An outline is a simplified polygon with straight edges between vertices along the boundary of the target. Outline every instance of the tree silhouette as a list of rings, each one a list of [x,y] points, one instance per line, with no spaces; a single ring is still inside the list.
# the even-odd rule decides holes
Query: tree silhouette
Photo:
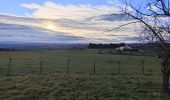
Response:
[[[169,93],[169,85],[170,67],[169,61],[170,59],[170,44],[169,46],[170,38],[170,0],[141,0],[143,2],[139,3],[141,4],[137,6],[134,2],[139,2],[140,0],[138,1],[134,0],[129,0],[131,1],[125,1],[125,5],[122,9],[122,12],[127,15],[133,18],[134,20],[133,22],[127,23],[120,26],[115,29],[117,29],[130,24],[139,24],[142,29],[141,36],[142,40],[146,43],[147,42],[155,44],[156,47],[159,48],[160,51],[156,50],[153,50],[151,51],[157,53],[161,52],[161,69],[163,77],[162,80],[162,89],[164,93]]]

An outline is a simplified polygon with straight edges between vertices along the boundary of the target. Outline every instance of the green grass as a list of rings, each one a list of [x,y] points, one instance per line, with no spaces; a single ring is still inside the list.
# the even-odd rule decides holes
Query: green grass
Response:
[[[1,51],[0,54],[0,100],[169,100],[170,98],[169,96],[163,96],[161,93],[161,83],[160,64],[160,60],[156,58],[151,57],[137,56],[119,55],[109,54],[98,54],[98,50],[54,50],[52,51],[21,51],[9,52]],[[6,71],[8,64],[8,58],[12,56],[11,76],[6,76]],[[40,64],[40,60],[43,60],[43,75],[38,75],[39,68]],[[70,60],[70,66],[69,75],[65,75],[67,64],[68,57]],[[141,63],[144,59],[145,63],[145,75],[142,75],[142,67]],[[121,73],[122,74],[118,75],[118,65],[117,61],[121,61]],[[94,62],[96,62],[96,76],[93,76],[93,70]]]
[[[145,63],[145,73],[150,74],[160,74],[160,63],[159,59],[154,58],[150,57],[136,56],[121,55],[107,54],[98,54],[97,50],[82,50],[78,51],[72,50],[58,50],[54,51],[26,51],[6,52],[0,52],[0,70],[1,74],[5,74],[6,71],[8,66],[8,58],[10,57],[12,58],[12,62],[11,71],[13,74],[25,74],[38,73],[40,64],[40,60],[43,60],[43,73],[60,72],[64,73],[66,70],[68,57],[70,60],[70,68],[69,72],[73,74],[78,73],[88,74],[92,74],[93,70],[94,62],[96,62],[96,74],[117,74],[118,72],[118,61],[122,62],[121,63],[120,68],[121,66],[121,74],[138,74],[142,73],[142,62],[144,59]]]
[[[161,81],[160,83],[161,77],[159,76],[153,76],[131,75],[120,75],[122,76],[117,75],[113,76],[100,75],[93,77],[95,76],[79,75],[74,75],[66,76],[63,74],[56,74],[52,73],[54,74],[42,75],[30,75],[16,76],[4,77],[0,77],[0,100],[169,100],[170,98],[169,96],[163,96],[161,93]]]

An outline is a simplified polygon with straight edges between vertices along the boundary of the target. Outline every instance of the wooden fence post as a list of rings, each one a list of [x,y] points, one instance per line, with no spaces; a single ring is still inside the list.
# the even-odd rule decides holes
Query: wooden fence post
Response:
[[[11,74],[11,70],[12,58],[9,58],[7,71],[7,76],[9,76]]]
[[[122,62],[118,61],[118,73],[120,76],[121,70],[120,65],[121,63]]]
[[[66,74],[69,75],[69,71],[70,63],[70,59],[68,57],[67,63]]]
[[[42,73],[43,63],[42,59],[40,62],[40,67],[39,72],[40,76]]]
[[[96,74],[96,62],[94,62],[94,66],[93,73],[95,77]]]

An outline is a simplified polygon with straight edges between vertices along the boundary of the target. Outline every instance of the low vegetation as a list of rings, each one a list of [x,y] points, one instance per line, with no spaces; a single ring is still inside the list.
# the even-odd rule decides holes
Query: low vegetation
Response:
[[[156,58],[143,56],[135,56],[108,54],[99,54],[98,50],[92,49],[88,50],[63,50],[41,51],[20,51],[10,52],[4,51],[0,52],[1,57],[0,58],[0,100],[128,100],[144,100],[148,99],[152,100],[169,100],[170,98],[169,96],[163,96],[161,93],[161,74],[159,70],[160,64],[160,60]],[[12,58],[11,68],[10,72],[10,76],[6,76],[6,72],[8,67],[8,57]],[[40,61],[43,60],[42,74],[39,76]],[[69,69],[69,73],[70,74],[66,75],[66,69],[68,65],[68,58],[70,61]],[[141,61],[144,61],[144,74],[143,76],[142,69]],[[94,62],[96,62],[96,72],[94,76]],[[120,62],[120,74],[118,73],[119,69],[119,60]]]

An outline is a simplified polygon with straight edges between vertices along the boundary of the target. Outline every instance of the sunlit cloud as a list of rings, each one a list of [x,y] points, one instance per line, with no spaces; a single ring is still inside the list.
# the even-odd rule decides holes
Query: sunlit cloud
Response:
[[[122,28],[118,30],[116,30],[109,32],[106,31],[117,27],[125,23],[133,21],[134,20],[120,13],[118,8],[114,6],[102,5],[95,6],[88,4],[90,5],[75,5],[69,4],[65,5],[57,3],[55,3],[51,1],[47,1],[42,4],[42,5],[34,3],[27,4],[23,4],[20,6],[33,10],[33,12],[28,14],[24,17],[15,16],[9,15],[0,15],[0,22],[6,23],[7,24],[11,24],[22,25],[27,27],[31,29],[10,32],[12,31],[5,30],[4,33],[9,35],[10,36],[19,40],[20,39],[23,41],[22,37],[26,38],[25,41],[29,41],[34,40],[32,41],[50,42],[48,41],[55,42],[76,42],[74,41],[81,42],[100,42],[98,43],[105,42],[133,42],[136,40],[133,38],[138,36],[135,31],[134,29],[137,29],[137,27],[133,27],[136,25],[129,25]],[[111,0],[108,3],[112,4],[114,0]],[[23,36],[23,33],[28,34]],[[117,2],[120,0],[115,0]],[[1,34],[0,35],[4,36],[5,35]],[[4,31],[2,30],[0,29],[0,31]],[[1,38],[2,40],[5,38]],[[116,4],[119,5],[120,3]]]
[[[25,4],[20,5],[22,6],[29,9],[33,9],[35,10],[34,13],[33,13],[29,15],[36,18],[59,19],[72,19],[77,20],[84,19],[88,17],[98,16],[101,15],[111,13],[117,13],[118,11],[118,9],[114,7],[110,6],[103,5],[95,6],[88,4],[90,5],[74,5],[70,4],[66,5],[61,4],[52,2],[53,1],[47,1],[43,4],[45,5],[39,5],[35,3]]]
[[[39,9],[41,6],[37,4],[33,3],[29,4],[23,4],[20,6],[26,7],[24,8],[35,9]]]

